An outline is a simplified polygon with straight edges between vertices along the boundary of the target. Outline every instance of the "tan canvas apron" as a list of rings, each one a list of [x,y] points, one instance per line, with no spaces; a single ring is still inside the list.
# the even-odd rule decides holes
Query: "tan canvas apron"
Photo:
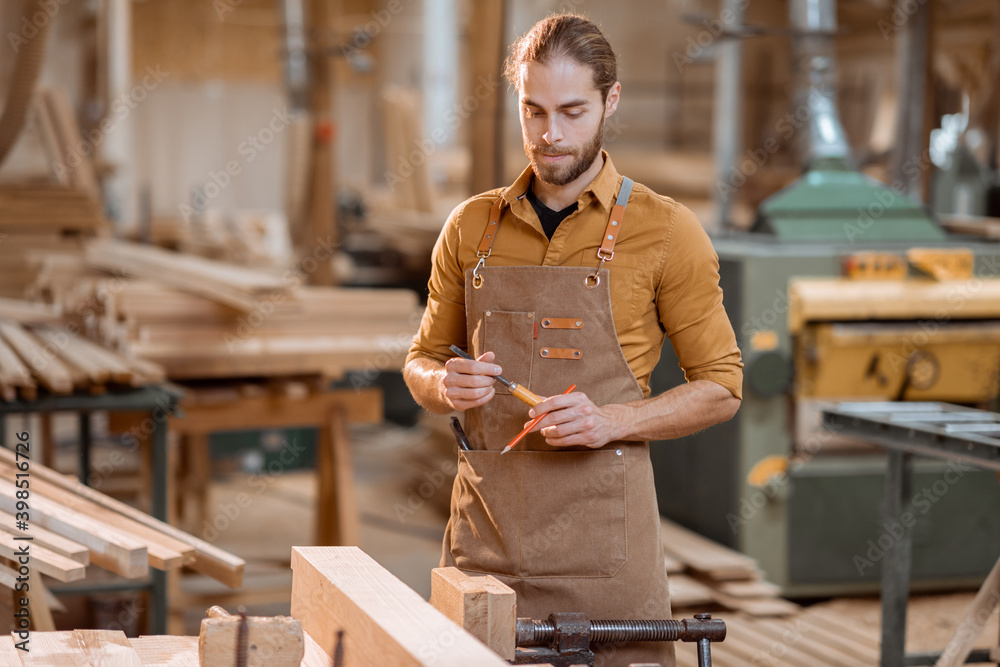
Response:
[[[660,526],[647,442],[612,442],[599,449],[550,447],[539,433],[529,434],[516,448],[502,457],[499,452],[528,422],[527,407],[498,382],[491,402],[466,412],[465,427],[474,451],[461,451],[444,542],[442,566],[455,566],[471,574],[490,573],[517,591],[517,616],[544,619],[552,612],[582,612],[592,619],[670,618],[670,607],[659,530]],[[613,248],[620,229],[632,182],[626,178],[610,217],[595,267],[485,266],[499,225],[502,197],[493,205],[480,248],[480,264],[466,275],[466,301],[470,351],[475,357],[492,350],[506,377],[544,396],[559,394],[573,383],[597,405],[628,402],[644,397],[620,349],[613,321],[609,285],[615,274],[602,266],[613,263]],[[595,648],[598,665],[626,665],[632,662],[655,662],[674,666],[672,643],[635,643]]]

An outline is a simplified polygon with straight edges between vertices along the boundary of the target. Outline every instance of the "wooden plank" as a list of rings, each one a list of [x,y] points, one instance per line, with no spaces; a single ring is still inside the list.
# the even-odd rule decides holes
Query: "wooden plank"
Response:
[[[954,667],[965,664],[967,657],[973,648],[983,628],[997,606],[1000,593],[1000,560],[998,560],[981,586],[963,618],[956,627],[954,632],[935,667]]]
[[[163,570],[176,569],[194,560],[194,549],[187,544],[172,538],[158,531],[52,484],[43,479],[32,479],[33,499],[38,498],[38,493],[65,508],[106,524],[133,537],[146,546],[150,566]],[[6,462],[0,461],[0,470],[11,469]],[[33,477],[38,466],[32,466]]]
[[[293,585],[291,607],[292,615],[300,620],[304,629],[323,647],[333,647],[338,629],[344,629],[344,667],[399,664],[450,666],[505,667],[507,663],[477,640],[424,601],[421,597],[356,547],[292,547]]]
[[[661,521],[661,535],[665,551],[695,571],[700,572],[713,579],[724,580],[752,580],[761,578],[755,561],[748,557],[682,527],[664,517]]]
[[[481,192],[502,186],[504,178],[504,144],[503,140],[504,106],[501,91],[505,90],[505,85],[500,79],[505,48],[508,42],[506,31],[505,2],[501,0],[481,0],[473,4],[473,17],[469,24],[471,33],[467,42],[471,51],[469,55],[469,90],[476,91],[479,102],[469,116],[472,164],[470,178],[470,189],[474,192]],[[496,85],[485,85],[490,83],[495,81]]]
[[[317,443],[317,462],[318,490],[316,520],[316,539],[319,545],[357,545],[360,541],[360,522],[357,507],[353,468],[350,452],[350,438],[348,430],[347,411],[341,406],[334,406],[327,410],[327,423],[321,427]]]
[[[32,375],[30,371],[17,354],[5,341],[0,335],[0,390],[4,399],[10,401],[15,399],[14,391],[15,387],[32,388],[36,386]]]
[[[73,393],[73,379],[68,369],[36,339],[27,331],[11,321],[0,320],[0,333],[9,345],[13,348],[24,363],[45,387],[54,393],[63,394]]]
[[[20,652],[15,646],[15,639],[10,635],[0,635],[0,666],[5,667],[21,667],[23,664],[20,657]]]
[[[872,631],[857,624],[847,621],[841,616],[831,610],[821,607],[815,606],[805,610],[804,615],[807,621],[822,625],[860,645],[880,652],[881,641],[877,631]]]
[[[811,631],[811,627],[801,622],[796,618],[779,621],[773,618],[765,619],[753,619],[753,627],[760,633],[786,645],[794,646],[804,654],[810,657],[809,661],[802,664],[818,665],[827,664],[839,667],[853,667],[859,663],[855,655],[843,652],[840,648],[818,641]]]
[[[245,312],[250,312],[258,306],[258,299],[270,295],[287,293],[290,286],[284,278],[261,271],[141,245],[103,239],[90,242],[86,250],[86,259],[89,264],[117,273],[129,274],[152,280],[227,304]]]
[[[111,380],[111,371],[91,356],[81,351],[76,344],[77,338],[64,332],[59,332],[48,329],[35,329],[34,333],[44,342],[53,349],[57,349],[63,360],[77,367],[86,374],[90,382],[97,384],[103,384]]]
[[[78,638],[73,631],[62,631],[60,632],[34,632],[30,634],[28,646],[30,650],[21,654],[23,665],[28,666],[36,665],[48,667],[92,667],[92,664],[80,647]]]
[[[941,313],[946,313],[951,320],[1000,318],[1000,278],[983,277],[977,279],[973,287],[966,281],[946,282],[918,279],[902,281],[881,281],[826,279],[797,279],[792,281],[789,292],[789,326],[791,333],[798,333],[808,321],[846,321],[939,318]]]
[[[148,574],[146,546],[139,541],[118,531],[105,523],[96,521],[69,510],[41,496],[31,496],[31,523],[39,525],[88,547],[91,551],[90,558],[93,563],[128,578],[137,578]],[[16,511],[16,488],[9,482],[0,478],[0,509],[9,512]],[[32,466],[33,477],[36,470],[39,466]]]
[[[4,532],[0,532],[0,555],[16,562],[19,554],[24,554],[23,549],[27,548],[33,568],[42,573],[55,578],[63,582],[70,582],[84,578],[86,574],[86,566],[75,560],[69,558],[26,540],[17,540],[14,535]]]
[[[835,648],[846,654],[853,656],[856,664],[878,664],[880,657],[879,650],[855,641],[841,633],[831,629],[824,624],[815,622],[804,614],[800,614],[795,617],[795,622],[804,626],[805,630],[813,637],[816,642]]]
[[[304,655],[304,641],[301,623],[296,619],[285,616],[266,617],[256,616],[246,616],[246,641],[248,646],[246,667],[298,667]],[[202,619],[199,637],[198,652],[203,667],[229,667],[238,663],[238,640],[241,622],[240,617],[226,614]]]
[[[195,560],[189,564],[191,568],[234,588],[241,585],[245,561],[213,545],[154,518],[130,506],[110,498],[74,480],[63,476],[43,466],[32,466],[33,479],[42,479],[101,506],[114,511],[188,545],[195,549]],[[0,459],[9,463],[14,463],[14,453],[0,447]]]
[[[63,147],[76,147],[84,144],[71,102],[66,91],[60,88],[51,88],[40,91],[40,97],[47,108],[57,137]],[[95,202],[99,202],[101,198],[100,187],[94,166],[88,154],[79,153],[73,155],[71,163],[62,165],[67,168],[70,182]],[[66,156],[68,162],[71,156]]]
[[[31,535],[33,544],[42,546],[52,551],[85,565],[89,564],[89,556],[90,552],[87,547],[38,525],[31,524],[27,532],[17,530],[15,516],[9,513],[0,511],[0,530],[15,535]]]
[[[670,601],[672,609],[708,605],[715,602],[714,591],[704,583],[684,574],[674,574],[668,576],[668,585],[670,596]]]
[[[92,665],[114,665],[114,667],[142,667],[143,663],[123,631],[97,630],[80,629],[73,632],[86,656]]]
[[[731,609],[743,612],[752,616],[789,616],[797,613],[802,607],[785,599],[775,597],[765,598],[755,598],[735,597],[727,595],[718,590],[714,590],[713,594],[717,602]]]
[[[511,588],[489,575],[472,577],[453,567],[432,569],[430,604],[439,611],[481,641],[506,660],[513,660],[516,641],[516,595]]]
[[[780,597],[781,590],[780,587],[773,583],[761,580],[762,581],[733,581],[719,582],[714,586],[717,590],[730,597],[743,598]]]
[[[330,655],[306,632],[303,633],[305,645],[304,655],[301,663],[301,667],[330,667],[331,663],[331,656],[333,652],[333,647],[330,648]]]
[[[129,642],[145,667],[201,667],[198,652],[198,637],[182,636],[158,636],[141,636],[137,638],[131,638]]]
[[[686,569],[685,565],[675,558],[664,552],[664,561],[667,574],[669,575],[677,573],[682,573]]]
[[[16,322],[23,325],[30,324],[58,324],[62,322],[62,316],[61,307],[18,299],[0,298],[0,317]]]

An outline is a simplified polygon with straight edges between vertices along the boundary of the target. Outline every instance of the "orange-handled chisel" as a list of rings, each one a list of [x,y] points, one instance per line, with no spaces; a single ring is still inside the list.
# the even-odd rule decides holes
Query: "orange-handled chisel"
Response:
[[[535,427],[548,413],[544,413],[532,419],[522,431],[501,451],[501,455],[505,454],[509,451]],[[563,395],[570,393],[576,388],[576,384],[571,384],[563,393]]]
[[[498,375],[496,377],[499,381],[510,389],[512,395],[532,407],[545,400],[516,382],[511,382],[502,376]],[[463,349],[451,344],[450,349],[462,358],[475,361],[475,359],[468,354]]]

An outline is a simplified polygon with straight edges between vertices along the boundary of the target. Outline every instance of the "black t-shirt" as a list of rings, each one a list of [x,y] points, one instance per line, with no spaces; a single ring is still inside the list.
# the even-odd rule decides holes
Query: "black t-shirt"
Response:
[[[559,211],[555,211],[549,208],[537,198],[531,187],[529,187],[526,194],[540,221],[547,238],[550,240],[560,224],[564,219],[577,210],[579,202],[575,202],[569,206]]]

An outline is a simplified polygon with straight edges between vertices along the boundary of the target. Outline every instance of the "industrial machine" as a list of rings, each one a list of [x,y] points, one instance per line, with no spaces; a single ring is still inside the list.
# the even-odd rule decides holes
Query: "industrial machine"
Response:
[[[808,170],[797,182],[763,202],[752,232],[715,237],[725,301],[745,362],[744,402],[734,420],[681,440],[653,444],[651,448],[661,512],[672,519],[757,559],[768,578],[781,586],[784,595],[801,597],[877,590],[885,541],[893,539],[892,526],[884,526],[880,509],[886,456],[867,443],[823,431],[819,426],[820,405],[833,400],[943,401],[982,407],[996,403],[1000,378],[1000,246],[947,235],[921,204],[856,172],[835,110],[832,35],[836,28],[832,0],[800,0],[791,3],[792,23],[797,32],[798,98],[811,109],[803,158]],[[916,461],[911,510],[919,517],[913,537],[912,583],[916,590],[980,582],[1000,554],[1000,485],[994,473],[970,469],[955,470],[938,461]],[[684,382],[668,345],[650,383],[655,393]]]

